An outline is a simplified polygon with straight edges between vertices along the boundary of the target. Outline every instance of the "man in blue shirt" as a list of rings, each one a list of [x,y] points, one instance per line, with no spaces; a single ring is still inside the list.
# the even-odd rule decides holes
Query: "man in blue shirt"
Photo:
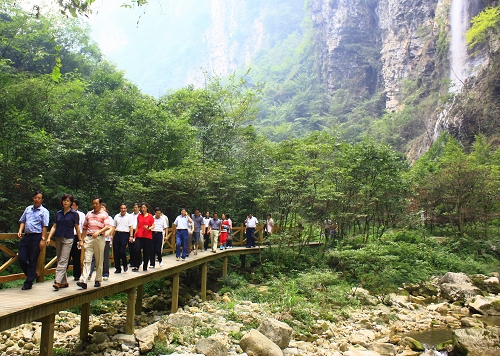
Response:
[[[189,223],[194,223],[187,213],[184,207],[181,211],[181,215],[177,216],[173,224],[176,226],[176,260],[179,261],[181,256],[180,249],[182,245],[182,261],[185,261],[187,250],[188,235]]]
[[[21,238],[18,253],[18,259],[20,266],[27,278],[23,285],[22,290],[26,290],[31,289],[34,281],[37,275],[37,266],[39,254],[41,249],[45,248],[47,243],[46,238],[49,221],[49,212],[42,204],[44,197],[44,193],[37,189],[32,196],[33,205],[27,207],[19,220],[20,224],[17,237]]]

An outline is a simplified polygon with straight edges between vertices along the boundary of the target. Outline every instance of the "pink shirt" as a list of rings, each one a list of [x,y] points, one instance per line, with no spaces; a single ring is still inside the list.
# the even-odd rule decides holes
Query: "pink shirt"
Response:
[[[111,226],[108,219],[109,215],[104,209],[100,209],[102,210],[96,213],[92,210],[87,213],[85,217],[85,220],[82,228],[87,230],[87,235],[91,235],[106,226]]]

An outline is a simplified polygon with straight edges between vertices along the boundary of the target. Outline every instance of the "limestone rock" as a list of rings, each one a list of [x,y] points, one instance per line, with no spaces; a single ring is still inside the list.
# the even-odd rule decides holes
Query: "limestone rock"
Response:
[[[383,356],[392,356],[397,354],[397,350],[396,346],[390,343],[376,342],[373,343],[367,346],[369,347],[367,348],[378,353]]]
[[[461,319],[461,325],[464,327],[477,327],[481,328],[483,327],[483,323],[479,320],[475,318],[471,317],[465,317]]]
[[[410,337],[405,337],[401,340],[400,345],[402,346],[406,346],[410,348],[411,350],[416,351],[423,352],[424,350],[424,348],[422,344],[418,341]]]
[[[472,280],[466,275],[463,273],[459,273],[447,272],[439,281],[440,284],[472,284]]]
[[[478,313],[484,315],[500,315],[500,296],[492,297],[477,296],[472,298],[469,304],[469,308]]]
[[[240,341],[240,345],[243,350],[250,356],[283,356],[283,353],[279,346],[274,343],[264,335],[260,332],[256,330],[250,330]]]
[[[449,300],[453,302],[458,301],[465,301],[470,298],[481,294],[481,290],[471,284],[458,284],[444,283],[440,285],[441,297]]]
[[[112,338],[112,340],[128,346],[135,346],[136,344],[136,340],[134,335],[122,334],[115,334]]]
[[[196,342],[196,352],[200,353],[206,356],[226,356],[228,352],[228,349],[223,341],[215,337],[210,337],[208,338],[201,339]]]
[[[453,344],[454,350],[458,355],[477,356],[498,356],[500,353],[500,327],[499,327],[485,329],[475,328],[457,329],[453,331]]]
[[[293,330],[291,327],[284,323],[272,318],[267,318],[262,322],[257,330],[263,334],[282,349],[287,348],[291,339]]]
[[[349,340],[351,344],[355,345],[358,344],[366,347],[367,344],[371,342],[375,339],[375,333],[371,330],[363,329],[352,334]]]
[[[141,353],[150,351],[153,347],[155,340],[159,335],[161,331],[163,335],[163,332],[165,328],[162,322],[157,322],[141,329],[136,330],[134,334],[139,343],[139,348]]]
[[[167,319],[167,322],[172,325],[178,327],[192,327],[195,322],[195,318],[193,315],[185,313],[179,312],[178,313],[170,314]]]

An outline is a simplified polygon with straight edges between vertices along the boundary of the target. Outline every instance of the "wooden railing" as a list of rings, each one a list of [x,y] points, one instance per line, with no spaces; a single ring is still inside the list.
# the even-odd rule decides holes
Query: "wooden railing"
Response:
[[[14,240],[17,246],[19,239],[16,233],[0,233],[0,251],[8,257],[7,261],[0,266],[0,274],[4,273],[8,267],[17,262],[18,257],[16,252],[13,251],[5,245],[5,240]],[[46,255],[47,247],[40,252],[37,270],[37,282],[43,282],[46,275],[55,274],[55,268],[57,265],[57,258],[54,257],[48,261]],[[176,245],[175,239],[176,231],[175,226],[168,229],[167,239],[164,244],[163,253],[175,253]],[[246,243],[245,232],[245,228],[243,224],[239,226],[233,226],[233,246],[242,246]],[[22,273],[13,274],[0,275],[0,283],[3,283],[12,281],[25,279],[27,277]],[[256,228],[255,235],[256,241],[261,244],[264,240],[264,233],[263,229],[264,225],[261,225]],[[81,254],[81,262],[83,265],[84,256],[84,252],[82,247]],[[112,265],[114,261],[111,249],[110,258],[110,262]],[[55,248],[55,242],[51,240],[50,245]],[[73,267],[71,264],[68,269],[73,271]]]

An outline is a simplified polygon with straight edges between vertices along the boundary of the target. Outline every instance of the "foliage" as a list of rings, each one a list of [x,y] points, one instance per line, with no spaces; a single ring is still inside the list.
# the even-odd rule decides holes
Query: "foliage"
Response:
[[[472,25],[466,34],[466,41],[468,45],[471,49],[475,47],[488,41],[492,34],[496,32],[500,26],[500,5],[496,7],[491,7],[484,10],[474,17],[471,21]]]

